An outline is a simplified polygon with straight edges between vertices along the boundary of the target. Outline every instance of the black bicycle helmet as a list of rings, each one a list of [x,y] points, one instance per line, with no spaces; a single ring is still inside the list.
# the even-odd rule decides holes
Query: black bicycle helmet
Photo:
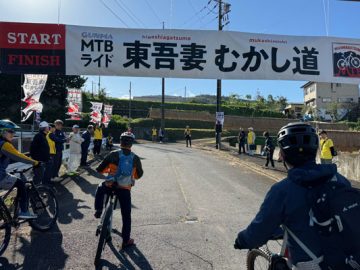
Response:
[[[315,160],[317,152],[319,145],[319,140],[315,130],[311,125],[299,122],[300,123],[291,123],[281,128],[278,134],[277,140],[279,146],[283,153],[284,161],[294,166],[298,166],[303,164],[308,161]]]
[[[131,132],[125,132],[121,134],[120,139],[121,146],[127,147],[131,147],[135,139],[135,137],[133,133]]]

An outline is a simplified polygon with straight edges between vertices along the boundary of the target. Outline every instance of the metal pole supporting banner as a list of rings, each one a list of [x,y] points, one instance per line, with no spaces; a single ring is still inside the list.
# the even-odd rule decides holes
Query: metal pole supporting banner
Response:
[[[131,97],[132,93],[130,92],[132,91],[131,88],[131,83],[130,81],[129,96],[129,128],[131,125]]]
[[[220,112],[221,108],[221,91],[221,80],[218,79],[217,82],[217,94],[216,111],[219,112]],[[222,31],[222,0],[219,0],[218,3],[219,7],[218,8],[218,30],[221,31]],[[220,132],[216,132],[216,148],[219,149],[220,149],[221,138],[221,134]]]
[[[164,106],[165,100],[165,79],[163,76],[162,81],[162,91],[161,108],[161,128],[164,133],[165,123],[165,113],[164,108],[165,104]],[[163,23],[163,30],[165,26],[164,23],[163,21]]]

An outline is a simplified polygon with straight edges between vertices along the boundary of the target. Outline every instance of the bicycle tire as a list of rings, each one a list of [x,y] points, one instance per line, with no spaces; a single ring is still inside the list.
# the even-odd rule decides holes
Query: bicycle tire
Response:
[[[57,219],[58,215],[58,202],[52,190],[46,186],[40,185],[36,187],[36,191],[30,191],[29,196],[30,206],[35,214],[39,216],[35,219],[29,221],[30,226],[36,230],[44,232],[50,230],[54,225]],[[44,211],[43,203],[46,207],[46,211]],[[52,210],[50,212],[49,210],[51,206]],[[39,195],[41,200],[39,200]]]
[[[10,241],[11,235],[11,226],[9,223],[5,223],[0,225],[0,238],[1,236],[0,243],[1,241],[0,248],[0,255],[1,257],[7,248]],[[4,237],[3,235],[4,233]]]
[[[102,251],[104,250],[107,238],[111,236],[110,235],[111,232],[109,231],[110,221],[112,213],[112,207],[113,206],[109,205],[108,206],[106,209],[105,215],[101,229],[97,248],[94,262],[95,266],[98,266],[100,258],[101,258]]]
[[[246,265],[247,263],[247,269],[250,270],[266,270],[270,269],[271,259],[270,255],[268,254],[264,251],[260,249],[253,249],[249,251],[248,250]],[[265,266],[260,268],[256,266],[256,259],[258,258],[262,258],[265,262],[264,261]]]

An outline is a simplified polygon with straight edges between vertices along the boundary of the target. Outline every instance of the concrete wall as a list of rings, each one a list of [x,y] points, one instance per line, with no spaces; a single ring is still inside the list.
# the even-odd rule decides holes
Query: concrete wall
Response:
[[[345,152],[352,152],[356,151],[356,152],[360,151],[360,132],[354,131],[331,130],[330,130],[327,130],[328,136],[330,138],[334,141],[335,148]]]
[[[249,117],[235,116],[229,115],[225,115],[224,128],[230,130],[237,130],[242,126],[245,130],[249,127],[253,127],[256,132],[262,132],[266,130],[274,134],[278,132],[281,127],[291,122],[294,122],[294,119],[271,118]],[[168,119],[191,120],[195,120],[213,122],[215,123],[215,115],[205,111],[191,111],[169,110],[165,110],[165,118]],[[342,130],[346,130],[347,126],[344,124],[320,123],[318,125],[318,129],[323,129]],[[162,117],[161,116],[160,109],[152,109],[150,112],[150,118],[158,119]]]

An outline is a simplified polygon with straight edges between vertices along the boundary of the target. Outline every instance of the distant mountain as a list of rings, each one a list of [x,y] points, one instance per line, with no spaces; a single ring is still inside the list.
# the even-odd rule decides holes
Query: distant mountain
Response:
[[[165,98],[165,102],[186,102],[193,103],[212,104],[216,104],[216,96],[214,95],[200,95],[192,97],[188,97],[186,98],[179,96],[174,96],[166,95]],[[161,102],[161,95],[151,95],[147,96],[136,96],[132,99],[142,101],[150,101]],[[230,98],[222,96],[222,101],[226,101]],[[242,99],[239,100],[242,101],[246,102],[245,101],[249,102],[249,101]],[[255,102],[251,100],[250,102]]]

